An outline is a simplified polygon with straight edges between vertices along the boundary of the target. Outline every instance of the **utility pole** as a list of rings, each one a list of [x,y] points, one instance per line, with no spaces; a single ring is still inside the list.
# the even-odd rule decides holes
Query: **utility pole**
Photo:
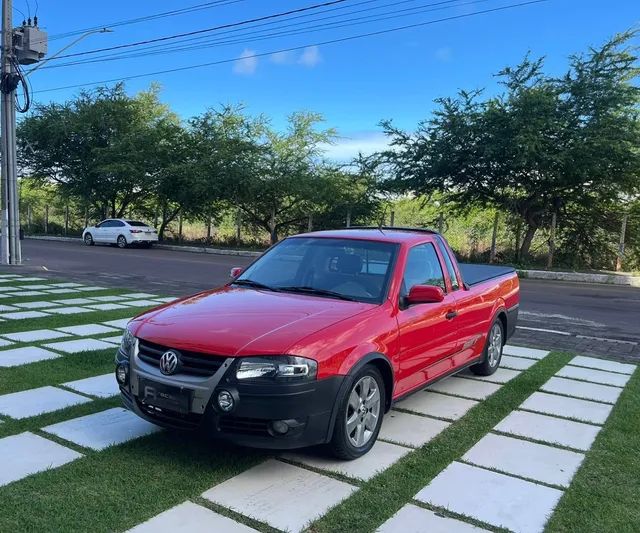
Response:
[[[26,83],[20,65],[37,63],[45,56],[47,47],[47,35],[37,28],[37,16],[32,20],[24,21],[21,27],[14,29],[12,22],[12,0],[2,0],[2,45],[0,61],[0,90],[1,94],[0,111],[0,129],[1,155],[2,159],[0,173],[0,202],[1,218],[0,225],[2,233],[0,241],[0,264],[13,265],[20,265],[22,261],[20,239],[19,201],[17,175],[16,138],[16,90],[21,81],[26,92]],[[24,111],[28,110],[28,97],[25,101]]]

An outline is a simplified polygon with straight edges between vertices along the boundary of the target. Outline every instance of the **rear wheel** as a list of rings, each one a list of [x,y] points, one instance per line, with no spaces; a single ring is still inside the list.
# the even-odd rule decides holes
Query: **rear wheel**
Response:
[[[381,426],[384,413],[385,399],[384,379],[378,369],[372,365],[367,365],[354,376],[351,386],[338,399],[339,408],[336,419],[333,436],[329,445],[332,452],[338,458],[350,460],[360,457],[369,451],[375,443]]]
[[[117,246],[122,249],[126,248],[127,247],[127,243],[126,239],[123,235],[119,235],[117,239]]]
[[[477,375],[487,376],[493,374],[498,368],[502,355],[502,351],[504,343],[504,331],[502,321],[497,317],[490,329],[486,343],[484,353],[484,358],[481,363],[471,366],[471,371]]]
[[[92,236],[90,233],[86,233],[84,237],[84,241],[85,245],[89,246],[93,246],[95,244]]]

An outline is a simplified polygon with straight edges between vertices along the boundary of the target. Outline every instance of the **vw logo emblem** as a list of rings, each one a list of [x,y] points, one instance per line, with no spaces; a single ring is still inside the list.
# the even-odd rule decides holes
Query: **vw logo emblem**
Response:
[[[169,375],[174,374],[178,366],[179,360],[178,354],[174,351],[166,351],[161,357],[159,362],[159,366],[161,373],[165,375]]]

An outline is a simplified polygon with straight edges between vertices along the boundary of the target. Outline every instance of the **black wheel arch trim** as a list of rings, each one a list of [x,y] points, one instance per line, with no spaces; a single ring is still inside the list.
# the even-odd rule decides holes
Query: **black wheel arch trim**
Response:
[[[375,362],[380,362],[386,366],[390,377],[388,382],[383,372],[383,379],[385,379],[385,413],[389,411],[392,403],[394,376],[393,366],[387,356],[379,352],[370,352],[353,365],[349,371],[345,376],[336,396],[336,400],[342,396],[345,391],[352,385],[354,376],[366,365]],[[330,441],[333,434],[338,411],[339,407],[336,401],[333,407],[327,433],[326,442]]]

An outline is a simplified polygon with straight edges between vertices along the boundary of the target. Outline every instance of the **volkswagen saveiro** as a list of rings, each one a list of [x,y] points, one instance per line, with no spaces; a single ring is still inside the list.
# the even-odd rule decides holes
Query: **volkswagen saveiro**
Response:
[[[489,375],[498,369],[505,340],[515,331],[519,298],[519,283],[513,268],[477,265],[459,265],[443,237],[433,231],[377,228],[316,232],[289,237],[273,247],[244,270],[234,269],[234,278],[226,286],[189,297],[142,314],[128,324],[116,360],[116,374],[124,404],[142,418],[170,428],[199,429],[246,446],[287,449],[326,443],[339,458],[352,459],[365,454],[375,443],[384,415],[394,402],[439,379],[468,367],[476,374]]]

